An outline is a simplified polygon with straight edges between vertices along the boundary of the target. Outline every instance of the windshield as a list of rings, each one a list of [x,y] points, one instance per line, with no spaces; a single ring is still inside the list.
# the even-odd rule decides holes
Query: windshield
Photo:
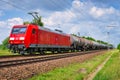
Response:
[[[21,33],[25,33],[26,31],[26,27],[21,27],[23,28],[13,28],[12,33],[14,34]]]

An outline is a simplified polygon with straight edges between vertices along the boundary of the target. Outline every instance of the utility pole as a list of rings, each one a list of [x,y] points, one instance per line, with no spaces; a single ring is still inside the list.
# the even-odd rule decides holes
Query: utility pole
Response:
[[[80,37],[80,32],[78,32],[78,36]]]
[[[109,38],[110,40],[110,30],[107,31],[107,37],[108,35],[107,39],[108,37],[108,46],[110,42]],[[109,28],[109,29],[117,26],[111,25],[106,27]],[[109,46],[108,49],[109,51]]]
[[[109,43],[110,32],[108,30],[107,34],[108,38],[108,46],[110,42]],[[108,49],[109,51],[109,46]]]

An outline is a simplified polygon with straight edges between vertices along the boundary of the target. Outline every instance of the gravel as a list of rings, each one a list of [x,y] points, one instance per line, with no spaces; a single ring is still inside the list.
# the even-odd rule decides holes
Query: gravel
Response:
[[[0,80],[20,80],[27,79],[37,74],[47,72],[54,69],[58,67],[63,67],[73,63],[80,63],[93,57],[101,54],[105,53],[105,51],[100,51],[102,52],[97,52],[89,54],[88,54],[77,56],[65,58],[54,60],[43,62],[38,62],[29,64],[14,66],[15,67],[10,66],[12,67],[1,68],[0,71]]]

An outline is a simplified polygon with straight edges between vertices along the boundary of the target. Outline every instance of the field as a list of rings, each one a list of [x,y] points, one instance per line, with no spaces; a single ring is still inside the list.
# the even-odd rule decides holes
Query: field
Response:
[[[57,68],[46,73],[40,74],[36,76],[35,76],[28,80],[82,80],[88,76],[88,74],[89,74],[99,66],[110,54],[118,52],[119,51],[113,50],[113,51],[109,51],[105,54],[100,55],[84,62],[83,63],[79,63],[71,64],[68,66],[66,66],[62,68]],[[108,80],[110,79],[98,79],[100,80]],[[94,80],[99,80],[97,79],[99,78],[95,78]],[[107,63],[108,65],[109,67],[109,63]],[[101,75],[100,73],[99,76]],[[111,69],[110,67],[109,69]],[[108,73],[107,71],[106,73]]]
[[[101,71],[97,74],[93,80],[120,80],[120,52],[116,51],[115,52],[105,65]]]
[[[9,55],[14,55],[10,52],[8,51],[10,50],[1,50],[0,48],[0,56]]]
[[[10,55],[11,53],[7,50],[0,50],[0,56],[6,55]]]

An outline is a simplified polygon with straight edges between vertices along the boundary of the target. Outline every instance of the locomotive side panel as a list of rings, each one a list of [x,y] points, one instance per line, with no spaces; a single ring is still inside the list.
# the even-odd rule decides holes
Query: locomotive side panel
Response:
[[[69,48],[70,44],[70,37],[62,34],[60,34],[53,32],[41,29],[40,27],[38,33],[39,38],[38,36],[39,40],[38,38],[38,43],[39,45],[52,46],[50,47],[55,46],[62,46],[60,47],[64,46],[68,46]]]
[[[26,35],[26,44],[28,48],[31,47],[35,47],[36,44],[38,44],[38,27],[35,25],[29,25],[28,28]]]

